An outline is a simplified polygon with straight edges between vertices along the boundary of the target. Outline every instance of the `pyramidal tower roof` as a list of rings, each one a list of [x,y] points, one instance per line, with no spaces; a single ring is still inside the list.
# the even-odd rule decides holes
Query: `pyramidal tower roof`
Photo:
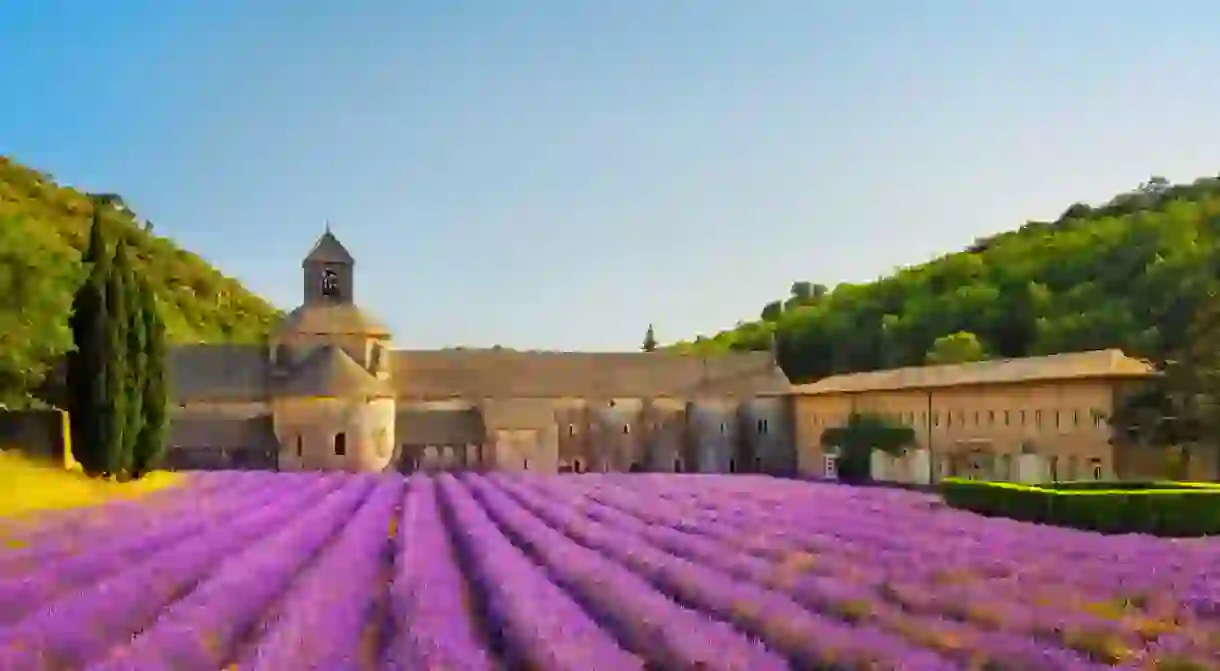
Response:
[[[302,263],[337,263],[354,265],[354,258],[332,233],[328,224],[324,233],[319,237]]]

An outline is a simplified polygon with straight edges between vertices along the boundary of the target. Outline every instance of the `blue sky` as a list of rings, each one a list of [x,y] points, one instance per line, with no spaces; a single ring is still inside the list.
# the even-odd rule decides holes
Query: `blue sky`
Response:
[[[1100,201],[1157,173],[1179,181],[1220,172],[1220,96],[1215,74],[1220,3],[1152,5],[1121,0],[1061,2],[852,2],[740,0],[469,1],[393,0],[117,0],[94,2],[0,0],[0,151],[72,185],[123,194],[141,216],[281,307],[299,302],[299,261],[328,220],[357,259],[357,301],[389,322],[401,347],[502,345],[538,349],[634,349],[652,321],[662,342],[711,332],[754,315],[798,278],[831,284],[867,280],[1033,218],[1052,218],[1075,200]]]

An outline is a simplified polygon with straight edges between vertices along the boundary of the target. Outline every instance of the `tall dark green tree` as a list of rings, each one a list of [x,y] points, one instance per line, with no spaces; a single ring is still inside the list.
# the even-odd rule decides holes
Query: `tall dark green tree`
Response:
[[[168,425],[167,368],[167,347],[166,330],[157,307],[154,293],[146,283],[140,283],[139,288],[141,315],[146,340],[145,347],[146,358],[145,363],[143,393],[141,402],[143,421],[133,449],[132,475],[139,477],[156,467],[164,451],[166,431]]]
[[[107,313],[103,331],[102,349],[104,360],[104,380],[106,395],[99,434],[105,459],[105,474],[119,476],[127,462],[124,435],[128,419],[127,411],[128,405],[127,333],[129,329],[127,314],[126,280],[117,264],[112,264],[105,285],[105,301]],[[116,246],[115,258],[125,257],[124,243],[120,240]]]
[[[642,351],[647,352],[652,352],[656,350],[658,344],[655,335],[653,325],[649,323],[642,345]]]
[[[74,456],[87,473],[94,475],[104,472],[109,464],[103,436],[104,426],[103,418],[109,402],[105,375],[106,369],[105,343],[108,318],[106,299],[106,283],[111,271],[111,258],[107,247],[104,226],[101,215],[103,204],[95,201],[88,245],[81,261],[88,267],[88,274],[74,296],[70,323],[74,344],[67,361],[67,402],[71,425]]]
[[[124,388],[125,405],[122,456],[122,470],[132,473],[136,441],[144,423],[143,402],[147,362],[146,322],[143,313],[142,291],[146,283],[136,276],[133,270],[127,244],[120,244],[116,250],[114,271],[123,281],[125,312],[127,323],[125,351],[126,361],[126,382]]]

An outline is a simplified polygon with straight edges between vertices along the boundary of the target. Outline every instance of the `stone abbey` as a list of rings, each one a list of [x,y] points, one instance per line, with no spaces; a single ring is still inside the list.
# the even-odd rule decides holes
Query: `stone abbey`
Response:
[[[261,345],[197,345],[178,347],[170,353],[173,415],[166,466],[177,468],[218,468],[339,469],[359,471],[469,469],[555,472],[582,471],[762,472],[790,475],[797,467],[787,380],[769,352],[743,353],[707,358],[663,352],[529,352],[495,349],[413,350],[392,348],[391,332],[354,303],[355,259],[328,229],[303,260],[303,300]]]

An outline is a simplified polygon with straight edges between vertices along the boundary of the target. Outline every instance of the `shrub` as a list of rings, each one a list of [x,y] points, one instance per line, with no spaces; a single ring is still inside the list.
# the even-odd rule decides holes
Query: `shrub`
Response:
[[[1203,483],[1155,482],[1099,483],[1060,483],[1048,486],[1034,486],[1011,483],[974,481],[951,478],[943,481],[941,487],[943,498],[949,506],[986,515],[1107,533],[1139,533],[1160,536],[1198,536],[1220,534],[1220,486]]]

